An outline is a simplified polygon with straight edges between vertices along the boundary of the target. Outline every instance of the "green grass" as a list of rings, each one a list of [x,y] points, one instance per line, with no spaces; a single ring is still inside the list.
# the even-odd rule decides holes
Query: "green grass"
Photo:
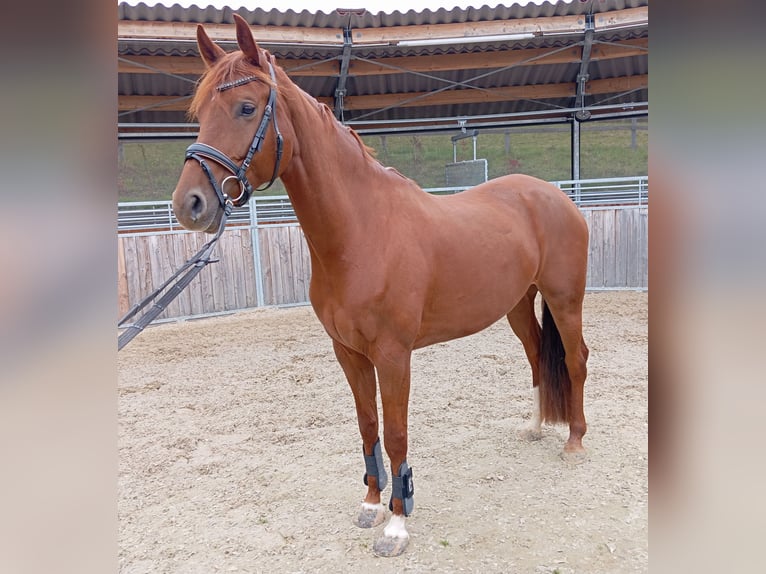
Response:
[[[118,193],[119,201],[140,201],[163,200],[169,199],[180,175],[184,161],[184,151],[191,141],[161,142],[120,142],[118,148]]]
[[[511,173],[523,173],[551,181],[570,179],[570,135],[568,125],[511,128],[507,137],[503,130],[481,133],[477,140],[477,158],[487,158],[488,176],[492,178]],[[191,140],[164,142],[121,142],[119,146],[118,167],[118,192],[120,201],[169,200],[183,166],[184,152]],[[636,131],[636,146],[632,148],[630,119],[583,123],[581,133],[581,178],[592,178],[646,175],[648,166],[648,138],[647,119],[641,118],[637,123],[644,128]],[[394,167],[423,187],[445,187],[445,165],[453,160],[452,134],[406,135],[364,136],[365,143],[376,150],[377,157],[384,165]],[[472,138],[458,141],[457,161],[473,159]],[[286,193],[280,180],[262,195],[278,195]]]

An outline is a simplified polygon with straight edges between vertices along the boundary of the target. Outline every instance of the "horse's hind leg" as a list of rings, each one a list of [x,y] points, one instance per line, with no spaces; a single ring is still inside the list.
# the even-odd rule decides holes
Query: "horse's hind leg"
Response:
[[[570,389],[567,408],[570,434],[563,451],[564,458],[577,461],[585,458],[585,450],[582,444],[582,439],[587,429],[583,404],[584,385],[587,374],[587,362],[589,351],[582,337],[582,309],[584,294],[584,289],[564,294],[543,292],[543,297],[550,311],[564,349],[564,359],[570,382]]]
[[[345,374],[354,396],[359,428],[362,436],[366,472],[364,480],[368,487],[366,495],[355,521],[358,527],[371,528],[380,524],[385,520],[385,509],[381,502],[381,491],[385,486],[387,477],[382,458],[378,431],[378,413],[376,399],[376,382],[374,366],[369,359],[334,340],[335,354]]]
[[[522,429],[522,436],[530,440],[538,440],[541,436],[541,426],[542,420],[539,396],[539,364],[541,337],[541,327],[536,317],[534,308],[536,295],[538,291],[536,286],[532,285],[525,295],[507,316],[508,320],[513,331],[521,341],[530,364],[532,374],[533,398],[533,406],[529,425]]]

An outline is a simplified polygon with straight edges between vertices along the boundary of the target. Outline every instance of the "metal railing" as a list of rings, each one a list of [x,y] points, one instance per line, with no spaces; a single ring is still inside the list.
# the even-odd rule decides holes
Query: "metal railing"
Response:
[[[565,192],[579,207],[629,205],[648,205],[648,176],[631,177],[600,179],[587,179],[556,181],[552,182]]]
[[[118,231],[125,232],[173,231],[179,231],[183,230],[172,209],[172,201],[145,201],[141,202],[118,202]],[[227,224],[249,224],[251,219],[249,206],[243,206],[238,208],[234,208]]]
[[[571,180],[556,181],[552,182],[565,192],[579,207],[648,205],[648,176],[633,177]],[[153,201],[149,202],[118,202],[118,232],[129,233],[181,231],[182,229],[176,218],[170,201]],[[289,223],[298,221],[288,196],[254,196],[247,205],[234,209],[229,219],[228,225],[254,225]],[[457,187],[426,188],[427,192],[440,195],[458,193],[469,188]]]

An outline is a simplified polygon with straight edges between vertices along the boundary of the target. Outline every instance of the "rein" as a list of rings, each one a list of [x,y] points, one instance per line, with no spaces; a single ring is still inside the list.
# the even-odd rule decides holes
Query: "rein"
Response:
[[[272,124],[276,135],[276,156],[274,168],[270,182],[264,187],[256,190],[261,191],[269,188],[277,177],[282,156],[283,138],[277,126],[276,107],[276,80],[273,67],[269,62],[269,69],[272,81],[268,100],[261,121],[242,164],[238,166],[226,155],[212,146],[202,143],[193,143],[186,149],[185,160],[194,159],[199,162],[218,198],[223,211],[219,227],[213,238],[157,289],[137,304],[118,321],[118,328],[125,325],[125,330],[118,336],[118,352],[126,345],[160,314],[189,284],[205,266],[219,260],[211,258],[213,249],[224,230],[226,222],[234,206],[239,207],[248,202],[254,190],[247,178],[246,173],[256,152],[260,151],[269,125]],[[232,173],[219,184],[211,171],[204,158],[214,161]],[[256,80],[257,76],[251,76],[223,84],[216,88],[219,92],[240,86]],[[235,198],[230,198],[223,190],[228,179],[234,179],[240,184],[240,194]],[[128,325],[124,324],[159,296],[157,302],[136,321]],[[160,293],[169,288],[160,298]]]
[[[212,251],[216,243],[222,234],[227,220],[234,205],[230,202],[226,204],[217,232],[213,238],[207,243],[156,290],[137,304],[118,321],[118,328],[123,326],[126,322],[159,296],[169,285],[185,271],[189,269],[185,274],[178,279],[158,301],[135,322],[127,325],[125,329],[118,338],[118,352],[126,345],[160,314],[189,284],[205,266],[219,260],[211,258]]]

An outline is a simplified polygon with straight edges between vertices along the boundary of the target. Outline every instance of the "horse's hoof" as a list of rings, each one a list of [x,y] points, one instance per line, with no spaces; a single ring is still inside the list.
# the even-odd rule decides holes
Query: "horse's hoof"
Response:
[[[539,441],[542,437],[542,430],[539,428],[530,427],[526,428],[522,428],[519,433],[520,437],[524,440],[529,441]]]
[[[404,552],[408,545],[409,539],[408,537],[393,537],[383,535],[374,542],[373,550],[376,555],[383,557],[393,557],[401,555]]]
[[[563,450],[560,454],[561,459],[565,462],[571,465],[578,465],[583,463],[587,461],[589,457],[587,451],[582,448],[577,450]]]
[[[381,504],[374,505],[365,503],[364,502],[354,522],[357,527],[364,528],[372,528],[381,524],[386,518],[385,507]]]

